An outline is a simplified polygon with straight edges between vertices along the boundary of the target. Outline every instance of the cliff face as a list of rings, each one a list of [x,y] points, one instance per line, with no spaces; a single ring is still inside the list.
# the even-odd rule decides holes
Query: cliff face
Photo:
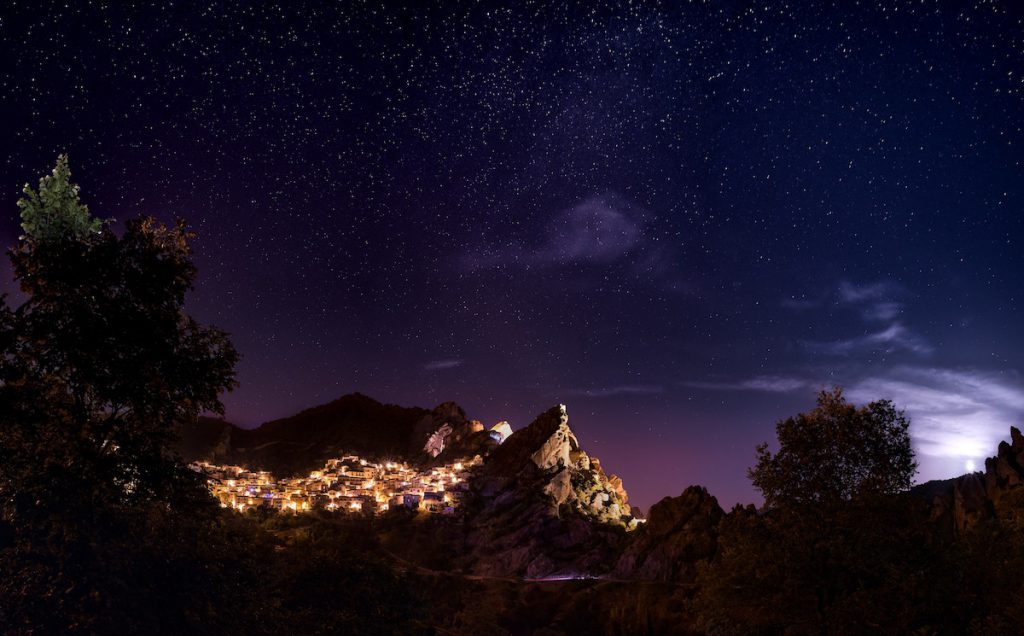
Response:
[[[558,515],[575,513],[599,522],[628,527],[636,526],[628,502],[628,496],[618,476],[607,476],[597,458],[592,458],[580,448],[577,438],[568,426],[568,416],[565,406],[559,405],[539,415],[531,425],[511,435],[505,443],[493,451],[486,463],[481,484],[483,490],[498,491],[526,483],[542,491],[553,514]]]
[[[1024,480],[1024,437],[1018,427],[1010,427],[1011,443],[1001,442],[998,447],[996,456],[986,459],[985,484],[986,491],[990,498],[997,502],[1006,492],[1019,486]]]
[[[486,432],[482,423],[468,419],[464,410],[457,403],[449,401],[437,406],[430,413],[419,420],[413,433],[411,445],[406,457],[419,463],[438,464],[450,463],[477,455],[486,456],[498,443]]]
[[[583,451],[568,425],[568,416],[564,406],[557,406],[539,415],[531,425],[514,433],[500,446],[493,451],[471,483],[471,502],[467,509],[468,543],[475,573],[493,576],[517,576],[531,578],[555,575],[595,575],[609,572],[627,536],[627,530],[635,525],[628,506],[628,498],[620,480],[606,475],[600,465]]]

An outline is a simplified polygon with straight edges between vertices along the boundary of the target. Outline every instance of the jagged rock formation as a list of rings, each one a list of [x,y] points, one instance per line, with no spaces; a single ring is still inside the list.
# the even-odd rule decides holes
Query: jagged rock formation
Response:
[[[580,448],[578,441],[568,425],[568,415],[564,405],[559,405],[538,416],[530,426],[511,435],[502,446],[495,450],[487,461],[485,473],[493,482],[491,487],[504,486],[510,477],[514,480],[524,473],[541,476],[543,492],[550,497],[549,503],[553,513],[558,514],[567,508],[600,522],[629,526],[632,516],[627,494],[618,476],[607,476],[597,458],[592,458]]]
[[[716,500],[704,487],[690,486],[678,497],[666,497],[652,506],[646,523],[633,533],[631,540],[617,563],[614,573],[618,578],[691,583],[695,580],[697,563],[712,560],[717,546],[718,527],[725,514]]]
[[[915,489],[921,494],[932,498],[931,519],[955,535],[959,536],[983,520],[995,516],[1002,499],[1011,491],[1020,487],[1024,481],[1024,437],[1016,426],[1010,428],[1011,443],[1000,441],[996,456],[985,459],[985,472],[970,473],[951,480],[924,484]]]
[[[1000,442],[996,456],[986,459],[985,487],[989,497],[997,501],[1007,491],[1020,485],[1024,479],[1024,437],[1018,427],[1010,427],[1011,443]]]
[[[530,426],[515,432],[487,458],[478,475],[471,481],[472,497],[467,510],[467,542],[474,572],[485,575],[538,577],[559,574],[573,575],[606,573],[613,567],[615,556],[626,539],[627,529],[634,525],[625,491],[619,479],[607,477],[598,462],[591,459],[579,446],[578,441],[568,426],[568,417],[564,406],[557,406],[538,416]]]
[[[443,464],[478,455],[487,455],[496,444],[484,430],[483,426],[480,422],[468,419],[463,409],[457,403],[449,401],[441,404],[431,411],[431,415],[418,422],[413,438],[427,440],[420,453],[413,454],[406,458],[418,463]]]
[[[431,457],[437,457],[444,450],[446,438],[452,433],[453,429],[449,423],[445,423],[438,429],[430,435],[423,450],[428,453]]]

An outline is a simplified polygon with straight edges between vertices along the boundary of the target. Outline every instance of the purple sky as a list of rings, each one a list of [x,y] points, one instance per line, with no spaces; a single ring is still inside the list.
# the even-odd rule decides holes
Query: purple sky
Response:
[[[137,9],[42,2],[0,9],[2,120],[0,239],[10,246],[18,236],[17,201],[22,184],[47,172],[65,151],[94,214],[121,219],[140,213],[187,218],[197,231],[200,278],[189,305],[199,317],[229,330],[242,354],[240,389],[226,398],[229,418],[248,426],[359,390],[388,403],[427,406],[454,399],[488,425],[505,418],[520,428],[552,404],[565,403],[580,440],[644,507],[693,483],[705,484],[725,505],[757,498],[745,477],[759,442],[773,439],[776,420],[812,407],[817,388],[841,383],[857,402],[890,397],[911,413],[922,479],[952,476],[980,463],[1024,416],[1024,318],[1021,303],[1024,230],[1022,10],[1011,3],[924,4],[772,3],[534,5],[506,7],[438,2],[403,10],[373,3],[247,5],[158,4]]]

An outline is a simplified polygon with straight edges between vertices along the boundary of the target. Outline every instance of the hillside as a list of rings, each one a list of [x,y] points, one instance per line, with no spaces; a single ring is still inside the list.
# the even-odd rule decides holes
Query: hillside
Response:
[[[415,463],[424,463],[431,459],[422,449],[431,435],[445,424],[451,425],[444,459],[487,451],[490,439],[479,423],[467,421],[464,411],[454,403],[445,403],[432,410],[385,404],[359,393],[353,393],[323,405],[310,408],[289,417],[269,421],[254,429],[244,429],[223,420],[203,417],[182,429],[179,451],[185,461],[207,460],[215,463],[238,464],[283,475],[301,474],[322,466],[326,459],[349,453],[378,458],[393,458]]]

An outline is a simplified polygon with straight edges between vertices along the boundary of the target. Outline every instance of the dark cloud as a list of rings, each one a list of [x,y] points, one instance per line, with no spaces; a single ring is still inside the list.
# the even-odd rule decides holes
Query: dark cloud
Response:
[[[892,321],[903,312],[904,304],[898,299],[907,295],[906,291],[902,286],[890,281],[880,281],[858,285],[853,284],[847,281],[841,281],[837,292],[839,301],[847,305],[855,306],[864,320],[870,322],[885,322]]]

